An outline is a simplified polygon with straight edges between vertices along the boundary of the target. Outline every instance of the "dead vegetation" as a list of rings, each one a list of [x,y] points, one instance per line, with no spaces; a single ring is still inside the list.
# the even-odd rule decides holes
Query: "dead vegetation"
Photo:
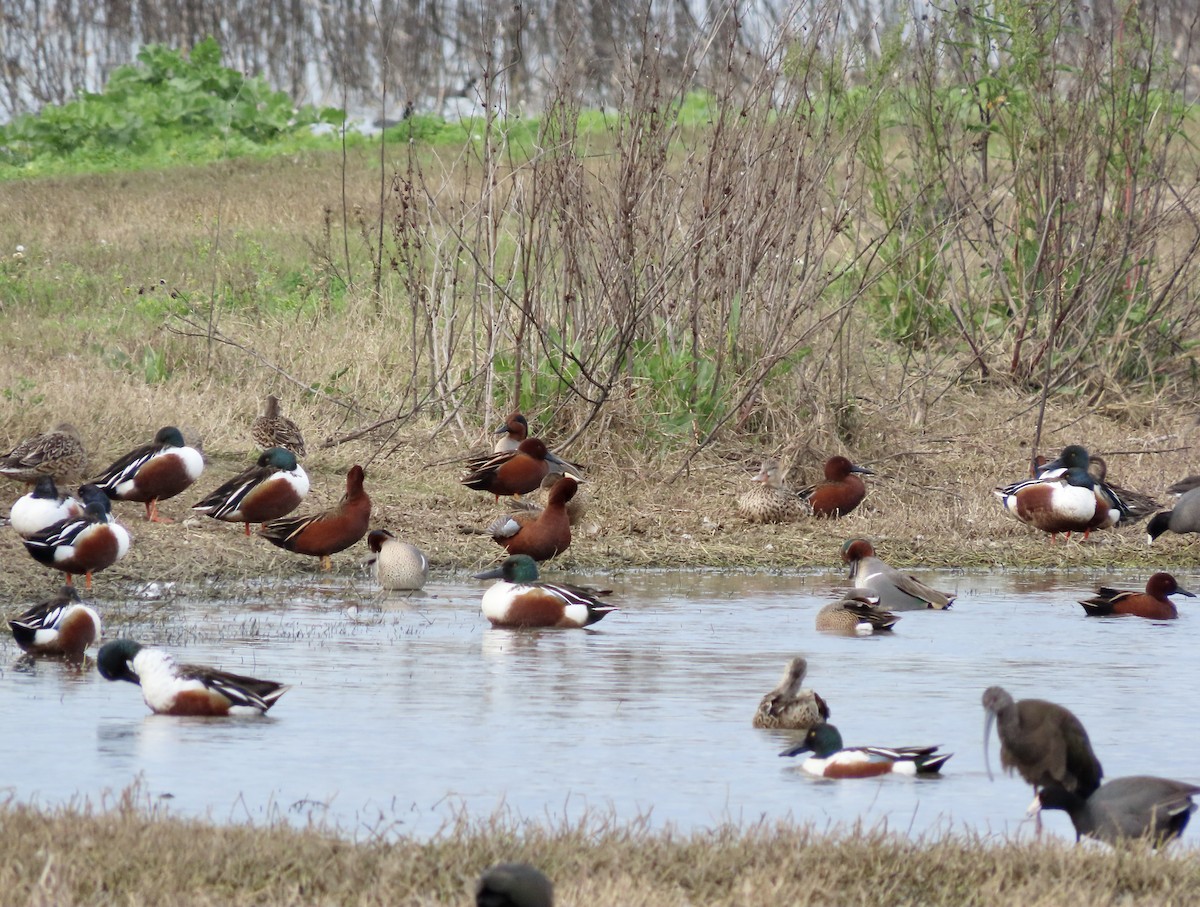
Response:
[[[670,905],[786,905],[899,904],[1037,907],[1062,904],[1183,905],[1194,901],[1197,868],[1194,850],[1160,855],[1138,845],[1118,850],[1074,847],[1060,842],[1011,843],[965,834],[942,834],[912,841],[883,830],[851,829],[827,832],[787,824],[720,828],[688,835],[649,830],[645,823],[618,824],[594,817],[574,825],[547,827],[498,819],[475,823],[463,820],[425,841],[392,836],[386,829],[353,843],[316,828],[220,826],[168,818],[137,806],[129,792],[112,809],[68,808],[48,810],[12,805],[0,808],[0,905],[187,904],[256,905],[425,905],[470,903],[474,880],[487,866],[510,859],[537,864],[556,884],[556,904]]]

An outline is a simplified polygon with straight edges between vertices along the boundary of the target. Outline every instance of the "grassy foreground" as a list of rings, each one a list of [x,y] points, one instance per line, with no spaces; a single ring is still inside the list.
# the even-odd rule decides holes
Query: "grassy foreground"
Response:
[[[45,812],[19,805],[0,809],[0,905],[183,904],[258,905],[421,905],[470,903],[474,877],[495,861],[520,860],[536,863],[555,881],[558,904],[661,905],[970,905],[1033,907],[1040,905],[1189,904],[1195,901],[1200,872],[1196,851],[1160,855],[1139,846],[1117,851],[1068,846],[1059,842],[1006,843],[955,834],[912,841],[885,832],[856,830],[826,834],[795,826],[724,828],[687,836],[595,822],[550,829],[501,821],[449,828],[431,841],[381,840],[353,843],[319,830],[208,825],[150,816],[126,803],[108,812],[68,809]]]

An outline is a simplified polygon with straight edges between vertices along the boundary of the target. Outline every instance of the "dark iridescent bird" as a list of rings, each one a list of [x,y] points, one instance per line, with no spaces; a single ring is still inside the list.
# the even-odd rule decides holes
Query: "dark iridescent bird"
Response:
[[[1182,493],[1178,498],[1173,509],[1155,514],[1147,525],[1147,542],[1151,543],[1166,532],[1181,534],[1200,532],[1200,487],[1196,487]]]
[[[852,589],[840,599],[822,607],[816,617],[815,623],[817,631],[859,636],[891,631],[900,618],[891,612],[880,607],[880,597],[868,589]]]
[[[826,461],[824,468],[825,480],[797,491],[797,493],[806,503],[814,516],[833,518],[843,516],[853,511],[865,499],[866,487],[858,475],[874,475],[869,469],[854,464],[845,456],[834,456]]]
[[[984,747],[985,765],[991,778],[987,755],[991,725],[995,722],[1001,746],[1001,765],[1009,771],[1016,771],[1037,790],[1053,784],[1081,797],[1088,797],[1099,787],[1104,771],[1093,751],[1086,731],[1077,717],[1062,705],[1039,699],[1014,700],[1008,692],[999,686],[992,686],[983,693],[982,702],[985,712]]]
[[[535,438],[527,438],[513,451],[508,451],[469,462],[460,483],[472,489],[492,493],[497,499],[501,496],[526,494],[537,489],[554,466],[569,472],[571,466],[549,451],[542,440]]]
[[[102,646],[97,656],[97,668],[102,677],[111,681],[124,680],[140,686],[145,703],[155,714],[212,717],[245,714],[265,714],[290,687],[283,684],[197,665],[179,664],[164,650],[144,646],[130,639],[117,639]]]
[[[754,727],[772,729],[806,730],[828,719],[830,711],[825,701],[811,689],[802,688],[807,670],[807,662],[804,657],[798,656],[791,659],[778,686],[760,701],[752,722]]]
[[[164,521],[158,516],[157,502],[174,497],[192,485],[204,470],[204,459],[199,450],[186,444],[180,429],[167,425],[156,432],[152,443],[136,448],[113,462],[94,482],[113,500],[140,502],[145,505],[147,521],[155,522]]]
[[[21,649],[30,655],[44,657],[60,657],[77,664],[83,662],[86,648],[101,636],[101,623],[99,615],[93,608],[81,603],[77,592],[73,586],[63,585],[55,598],[35,605],[8,622],[15,641]]]
[[[1090,455],[1088,469],[1097,485],[1108,489],[1118,499],[1121,512],[1120,523],[1123,525],[1136,522],[1148,516],[1161,508],[1161,504],[1149,495],[1107,481],[1107,463],[1100,455]]]
[[[59,483],[66,484],[82,479],[88,469],[88,458],[77,429],[69,422],[58,423],[51,431],[22,440],[8,453],[0,456],[0,476],[34,485],[42,476],[50,476]]]
[[[801,769],[810,774],[828,778],[863,778],[892,773],[911,775],[926,775],[938,773],[952,753],[937,753],[939,746],[908,746],[895,748],[874,746],[844,747],[841,735],[836,727],[826,722],[811,728],[801,743],[790,747],[780,753],[780,757],[789,757],[808,752],[814,754],[801,763]]]
[[[855,587],[868,590],[878,597],[878,606],[889,611],[926,609],[943,610],[952,606],[956,595],[941,592],[890,566],[877,556],[872,544],[865,539],[849,539],[842,546],[842,559],[850,565],[849,578]]]
[[[1191,797],[1200,792],[1200,786],[1174,780],[1150,776],[1131,776],[1110,780],[1086,798],[1056,785],[1049,785],[1038,792],[1036,808],[1065,810],[1070,818],[1075,829],[1077,839],[1087,836],[1115,845],[1123,840],[1147,839],[1153,846],[1160,847],[1183,833],[1196,806]]]
[[[1178,617],[1177,609],[1167,596],[1174,594],[1195,597],[1193,593],[1179,587],[1174,577],[1170,573],[1159,572],[1149,577],[1144,592],[1124,591],[1100,586],[1096,596],[1080,602],[1088,616],[1131,615],[1157,620],[1173,619]]]
[[[799,494],[784,485],[784,471],[777,460],[768,458],[764,460],[758,473],[753,477],[754,487],[740,494],[737,500],[737,509],[740,516],[751,523],[779,523],[796,521],[808,512],[808,506]]]
[[[560,583],[539,581],[537,562],[527,555],[512,555],[496,568],[475,575],[478,579],[501,578],[484,593],[481,603],[482,613],[494,627],[521,628],[583,628],[596,623],[619,608],[599,601],[597,590]]]
[[[318,513],[294,517],[287,517],[267,522],[258,533],[274,545],[296,553],[320,558],[321,568],[328,571],[331,567],[331,555],[351,547],[368,533],[371,510],[371,500],[364,487],[365,473],[360,464],[351,467],[346,476],[346,491],[337,506]]]
[[[477,882],[475,898],[476,907],[554,907],[553,885],[545,875],[533,866],[523,863],[503,863],[492,867],[484,872]]]
[[[574,476],[564,475],[557,480],[549,495],[547,506],[538,512],[524,510],[507,514],[493,521],[485,531],[511,555],[525,554],[538,561],[548,560],[564,552],[570,545],[572,538],[568,505],[577,492],[578,484]]]
[[[307,495],[310,485],[307,474],[292,452],[282,447],[270,447],[261,454],[255,464],[220,486],[191,508],[217,520],[243,523],[246,537],[250,535],[250,523],[265,523],[284,517],[296,509]]]
[[[297,457],[305,457],[306,449],[301,430],[296,423],[282,414],[279,397],[269,393],[264,400],[263,412],[252,423],[251,434],[255,444],[264,451],[274,447],[280,447],[290,451]]]

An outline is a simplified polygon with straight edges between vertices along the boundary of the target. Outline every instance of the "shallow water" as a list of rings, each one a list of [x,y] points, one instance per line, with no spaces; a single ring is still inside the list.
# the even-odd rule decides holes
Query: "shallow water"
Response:
[[[498,810],[537,821],[580,817],[590,812],[688,829],[783,818],[828,827],[862,823],[915,834],[951,830],[1019,837],[1033,832],[1023,815],[1032,791],[1020,779],[999,773],[997,742],[990,742],[994,781],[988,781],[983,761],[981,692],[997,682],[1018,698],[1041,697],[1069,706],[1084,722],[1109,777],[1148,772],[1200,783],[1195,747],[1198,703],[1189,695],[1200,623],[1186,598],[1177,622],[1085,618],[1076,601],[1099,583],[1140,589],[1144,575],[922,572],[922,578],[960,597],[950,612],[906,612],[891,636],[849,638],[816,633],[814,615],[845,584],[842,574],[669,572],[571,575],[570,580],[611,587],[620,610],[588,631],[510,631],[490,629],[477,608],[485,583],[467,579],[436,581],[413,597],[378,595],[366,584],[333,577],[286,589],[263,584],[212,598],[212,590],[152,590],[119,602],[98,597],[108,639],[121,634],[167,647],[182,659],[295,684],[266,719],[182,719],[150,715],[136,687],[46,661],[31,666],[7,636],[0,645],[0,793],[25,803],[108,802],[135,782],[141,796],[179,814],[223,821],[325,820],[349,835],[433,832],[461,812],[483,820]],[[809,685],[825,697],[848,745],[941,743],[954,753],[941,778],[828,781],[807,777],[778,753],[792,735],[750,728],[753,711],[795,653],[809,657]],[[1066,814],[1049,813],[1045,827],[1058,836],[1073,837]],[[1195,573],[1176,572],[1182,586],[1199,586]]]

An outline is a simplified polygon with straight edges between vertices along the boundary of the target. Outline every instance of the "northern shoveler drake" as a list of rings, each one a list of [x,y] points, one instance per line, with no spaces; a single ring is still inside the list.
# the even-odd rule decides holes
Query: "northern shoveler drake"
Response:
[[[389,530],[372,530],[367,537],[368,547],[373,553],[368,562],[373,576],[383,589],[394,590],[420,590],[428,578],[428,558],[418,547],[398,540]]]
[[[523,863],[503,863],[492,867],[484,872],[477,882],[475,898],[476,907],[554,907],[553,885],[545,875],[533,866]]]
[[[579,484],[574,476],[563,475],[556,482],[550,493],[547,506],[539,512],[524,511],[509,513],[495,520],[486,530],[496,543],[504,547],[510,555],[525,554],[537,561],[543,561],[554,557],[566,550],[571,542],[571,524],[567,508],[576,493]]]
[[[83,663],[86,648],[101,636],[101,622],[98,613],[92,608],[81,603],[77,592],[73,586],[63,585],[55,598],[36,605],[8,622],[16,642],[21,649],[33,656],[62,657],[74,663]]]
[[[845,456],[834,456],[826,461],[824,468],[825,480],[797,492],[800,497],[806,501],[814,516],[834,518],[850,514],[866,496],[866,487],[858,475],[874,475],[871,470],[854,464]]]
[[[331,569],[331,555],[348,548],[364,537],[368,531],[371,511],[371,500],[364,488],[365,475],[362,466],[354,465],[347,473],[345,494],[336,507],[316,514],[278,519],[265,524],[258,533],[278,547],[297,553],[321,558],[322,570]]]
[[[244,523],[246,536],[250,535],[250,522],[265,523],[283,517],[295,510],[307,495],[310,487],[309,478],[290,450],[282,447],[270,447],[262,453],[255,464],[221,486],[191,508],[219,520]]]
[[[290,687],[282,684],[195,665],[177,664],[169,654],[161,649],[146,647],[130,639],[118,639],[102,645],[97,657],[97,667],[100,675],[111,681],[123,680],[139,685],[147,706],[156,714],[183,716],[218,716],[266,713]]]
[[[494,433],[502,436],[494,443],[493,453],[501,453],[517,450],[519,446],[528,436],[528,422],[525,416],[519,411],[513,411]]]
[[[855,778],[872,777],[890,773],[921,775],[938,773],[952,753],[938,753],[939,746],[917,746],[893,748],[870,746],[845,748],[837,727],[824,722],[811,728],[801,743],[784,750],[778,755],[789,758],[809,751],[813,754],[800,765],[806,773],[828,778]]]
[[[1124,591],[1100,586],[1096,596],[1080,602],[1088,616],[1131,615],[1157,620],[1173,619],[1178,617],[1177,609],[1167,596],[1174,594],[1195,597],[1193,593],[1179,587],[1174,577],[1169,573],[1157,572],[1149,578],[1144,592]]]
[[[1077,841],[1084,835],[1115,845],[1124,840],[1147,839],[1154,847],[1160,847],[1182,834],[1196,805],[1192,799],[1200,790],[1200,786],[1174,780],[1150,776],[1132,776],[1109,780],[1087,798],[1056,785],[1047,786],[1037,794],[1034,809],[1060,809],[1067,812],[1076,831]]]
[[[1088,735],[1079,719],[1065,707],[1040,699],[1014,700],[1008,692],[999,686],[992,686],[983,693],[982,702],[985,712],[984,745],[985,766],[991,779],[988,747],[991,725],[996,723],[1001,749],[1001,765],[1011,773],[1015,770],[1036,789],[1056,785],[1085,799],[1097,790],[1103,776],[1103,769],[1092,749]]]
[[[43,476],[50,476],[63,484],[78,481],[86,474],[88,459],[77,429],[70,423],[62,422],[50,431],[21,441],[12,450],[0,457],[0,475],[29,484],[34,484]]]
[[[571,466],[549,451],[542,440],[535,438],[528,438],[520,443],[517,450],[500,453],[468,463],[468,468],[460,482],[469,488],[492,493],[497,499],[503,495],[519,495],[531,492],[538,488],[554,465],[568,472]]]
[[[527,555],[519,554],[508,557],[498,568],[475,575],[480,579],[503,577],[485,592],[481,604],[481,611],[494,627],[521,628],[582,628],[595,623],[619,608],[598,601],[596,590],[565,584],[538,581],[537,562]]]
[[[274,447],[283,448],[302,458],[307,453],[301,431],[295,422],[282,415],[280,399],[273,394],[268,394],[264,401],[263,412],[252,423],[251,434],[255,444],[264,451]]]
[[[15,531],[24,538],[28,538],[56,523],[66,520],[80,518],[83,513],[83,506],[77,499],[65,494],[60,494],[52,477],[48,475],[39,478],[34,489],[20,498],[12,505],[9,521]]]
[[[871,543],[863,539],[850,539],[843,544],[842,551],[843,560],[850,565],[849,578],[856,588],[868,590],[878,596],[880,608],[892,611],[926,609],[943,610],[951,607],[955,599],[955,595],[938,591],[890,566],[878,558]]]
[[[1067,445],[1057,459],[1042,465],[1038,477],[996,488],[994,492],[1000,499],[1005,509],[1019,520],[1051,534],[1052,542],[1059,533],[1084,532],[1085,536],[1094,529],[1109,528],[1126,518],[1129,510],[1109,485],[1097,483],[1089,472],[1090,458],[1085,448],[1079,445]]]
[[[808,506],[798,493],[784,486],[784,472],[777,460],[765,458],[759,471],[751,480],[756,485],[738,496],[737,503],[738,514],[750,523],[779,523],[796,521],[808,511]]]
[[[1147,526],[1147,542],[1151,543],[1157,538],[1168,531],[1180,534],[1200,532],[1200,486],[1181,493],[1173,509],[1155,514]]]
[[[825,700],[812,690],[801,688],[807,672],[807,662],[804,657],[798,656],[791,659],[778,686],[761,700],[753,719],[753,726],[757,728],[799,730],[806,730],[825,721],[831,714]]]
[[[110,503],[105,493],[97,485],[85,484],[78,490],[85,506],[82,517],[61,521],[24,540],[25,547],[33,557],[41,563],[66,573],[66,582],[70,586],[73,574],[85,573],[85,587],[91,589],[92,574],[108,567],[126,555],[130,545],[130,537],[126,529],[111,518]]]
[[[157,502],[174,497],[192,485],[205,469],[203,455],[193,447],[187,446],[179,429],[173,426],[165,426],[157,432],[152,443],[135,449],[112,463],[95,482],[111,499],[145,503],[146,519],[153,522],[167,521],[158,517]]]
[[[838,601],[825,605],[816,615],[816,629],[820,631],[851,635],[870,635],[876,632],[891,631],[900,617],[879,607],[879,596],[867,589],[853,589]]]

